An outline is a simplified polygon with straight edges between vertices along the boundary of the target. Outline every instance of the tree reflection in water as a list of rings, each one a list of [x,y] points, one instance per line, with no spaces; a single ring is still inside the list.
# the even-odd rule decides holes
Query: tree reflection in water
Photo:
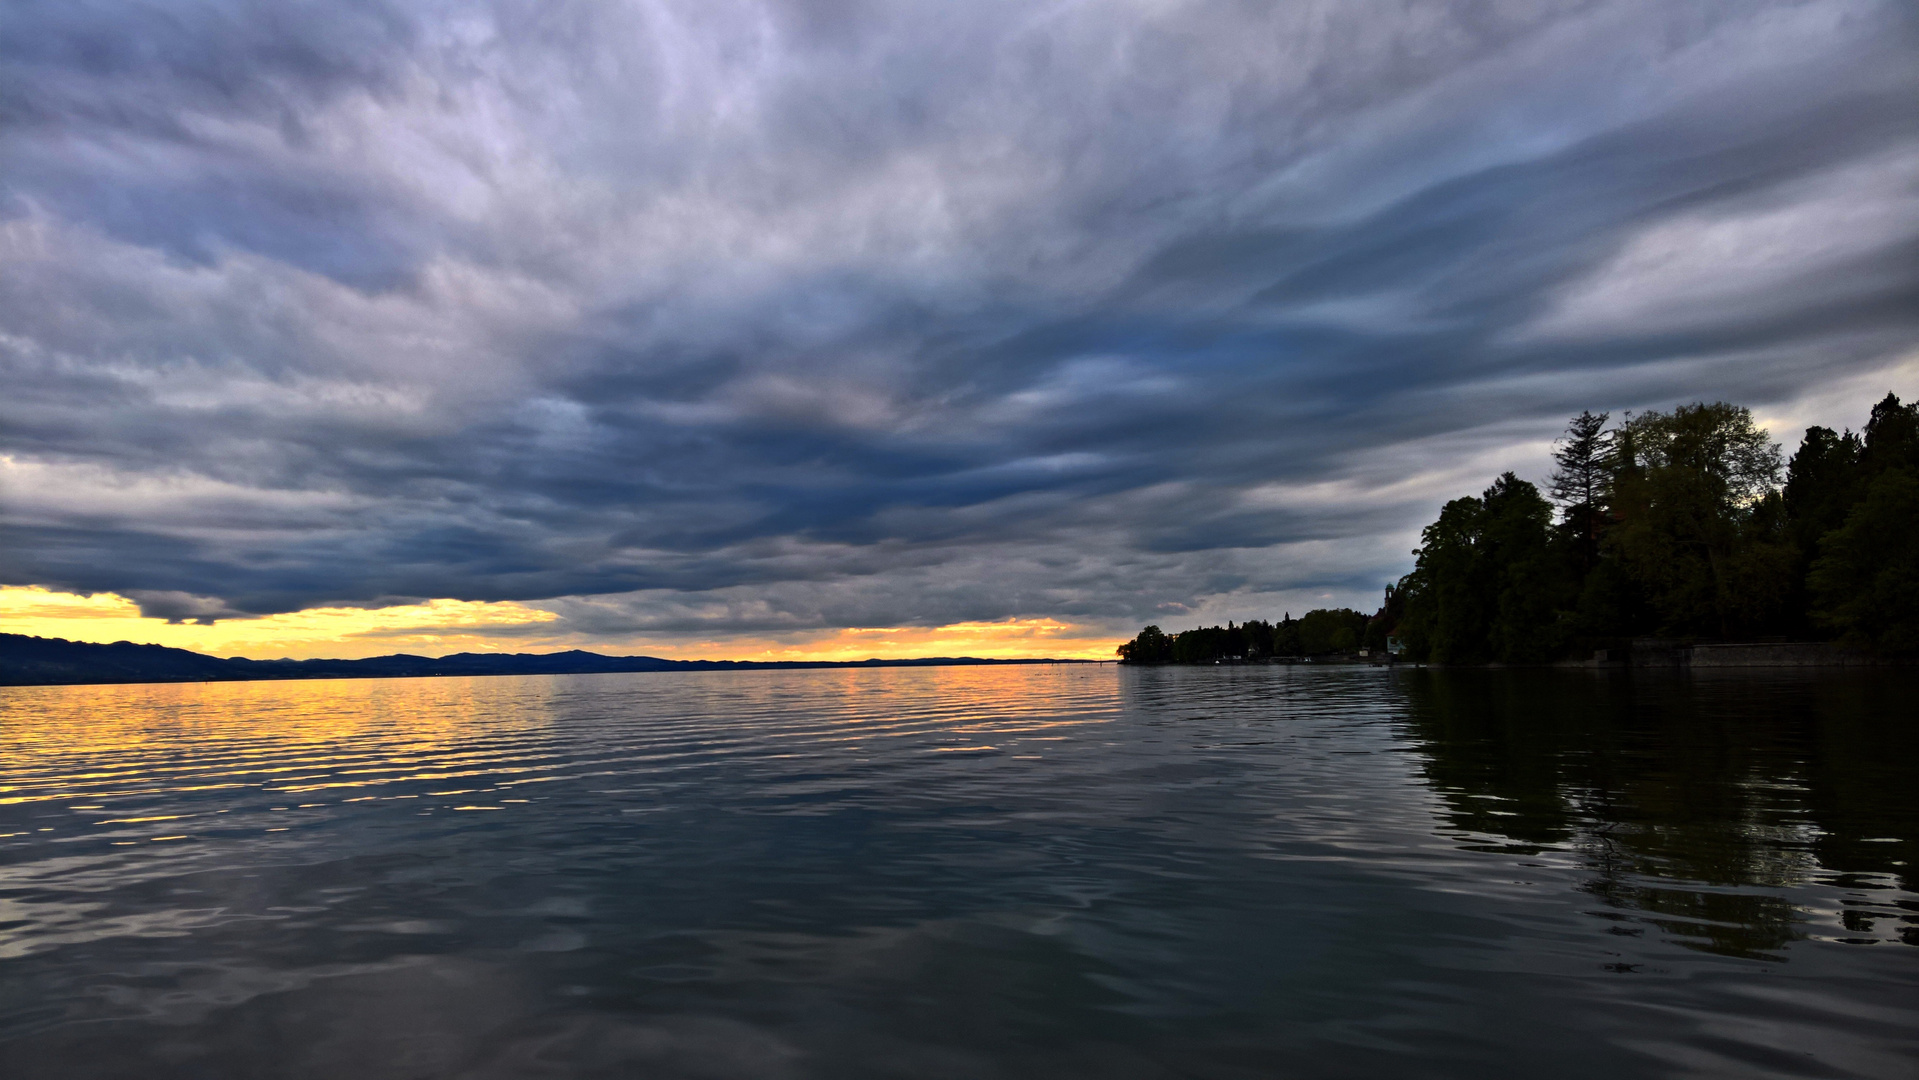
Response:
[[[1524,854],[1573,852],[1593,874],[1584,888],[1604,905],[1593,914],[1616,921],[1613,933],[1642,935],[1650,925],[1685,947],[1731,956],[1778,960],[1790,941],[1812,935],[1854,942],[1919,944],[1919,908],[1909,898],[1919,819],[1919,733],[1911,719],[1919,680],[1907,671],[1767,671],[1619,672],[1420,669],[1402,674],[1410,701],[1409,732],[1425,756],[1424,773],[1443,803],[1445,822],[1467,848]],[[1813,883],[1844,890],[1837,915],[1810,911],[1795,901],[1794,889]]]

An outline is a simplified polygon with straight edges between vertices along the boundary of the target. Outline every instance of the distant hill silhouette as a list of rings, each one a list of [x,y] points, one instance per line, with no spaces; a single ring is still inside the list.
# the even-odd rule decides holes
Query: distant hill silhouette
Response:
[[[437,658],[397,654],[360,659],[266,660],[216,657],[177,648],[129,643],[97,644],[13,634],[0,634],[0,685],[51,685],[304,679],[607,673],[749,669],[795,669],[841,667],[906,667],[1093,662],[1073,660],[1007,660],[960,657],[850,661],[680,661],[647,656],[611,656],[580,650],[546,654],[459,653]]]

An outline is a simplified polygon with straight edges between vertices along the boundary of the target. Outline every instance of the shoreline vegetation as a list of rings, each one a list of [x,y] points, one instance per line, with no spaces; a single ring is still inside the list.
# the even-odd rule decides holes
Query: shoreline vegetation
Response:
[[[240,657],[224,658],[171,647],[123,642],[101,644],[0,633],[0,686],[73,685],[375,678],[448,677],[545,674],[589,674],[676,671],[755,670],[1111,663],[1089,659],[948,657],[827,661],[673,660],[647,656],[612,656],[579,650],[545,654],[463,653],[434,658],[403,653],[361,659],[255,660]]]
[[[1919,654],[1919,402],[1903,404],[1890,393],[1874,407],[1861,433],[1811,426],[1788,462],[1745,406],[1703,402],[1625,417],[1609,426],[1610,414],[1581,412],[1557,443],[1547,492],[1507,471],[1480,495],[1451,500],[1422,532],[1414,570],[1386,588],[1383,604],[1372,616],[1345,608],[1168,633],[1153,625],[1117,649],[1122,664],[1200,664],[1250,662],[1405,661],[1451,665],[1535,665],[1561,663],[1747,664],[1909,661]]]

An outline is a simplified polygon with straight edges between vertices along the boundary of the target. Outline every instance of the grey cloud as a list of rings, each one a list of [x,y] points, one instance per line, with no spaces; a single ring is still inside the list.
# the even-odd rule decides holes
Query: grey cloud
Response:
[[[215,261],[226,248],[254,251],[347,279],[382,282],[404,268],[410,217],[352,175],[322,167],[304,120],[309,111],[353,93],[389,94],[404,77],[418,39],[410,18],[381,4],[298,5],[247,3],[73,5],[27,1],[0,15],[0,144],[12,149],[9,193],[124,240],[198,262]],[[296,157],[306,157],[304,169],[286,167]]]
[[[161,591],[141,589],[127,589],[124,595],[135,601],[144,616],[164,619],[171,623],[211,623],[223,618],[232,618],[246,614],[217,597],[201,597],[177,591]]]
[[[1917,342],[1913,24],[1897,4],[1424,4],[1391,14],[1357,5],[914,5],[873,3],[12,6],[0,34],[0,307],[1,579],[133,596],[156,616],[198,618],[439,596],[548,602],[577,633],[756,632],[1055,614],[1118,627],[1166,612],[1260,614],[1255,605],[1324,593],[1360,603],[1405,566],[1408,537],[1443,498],[1485,483],[1462,469],[1532,464],[1568,412],[1709,397],[1787,404],[1833,377],[1897,372]]]

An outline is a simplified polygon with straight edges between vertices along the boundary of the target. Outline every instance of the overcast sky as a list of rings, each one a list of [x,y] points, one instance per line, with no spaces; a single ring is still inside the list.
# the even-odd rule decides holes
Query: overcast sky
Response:
[[[1719,398],[1751,405],[1791,451],[1805,422],[1858,425],[1873,398],[1919,392],[1919,25],[1909,2],[884,3],[877,0],[431,3],[10,0],[0,18],[0,583],[123,594],[164,619],[221,618],[432,599],[527,602],[560,616],[543,632],[603,645],[1042,617],[1111,635],[1339,603],[1371,608],[1440,504],[1510,467],[1536,479],[1567,415]]]

